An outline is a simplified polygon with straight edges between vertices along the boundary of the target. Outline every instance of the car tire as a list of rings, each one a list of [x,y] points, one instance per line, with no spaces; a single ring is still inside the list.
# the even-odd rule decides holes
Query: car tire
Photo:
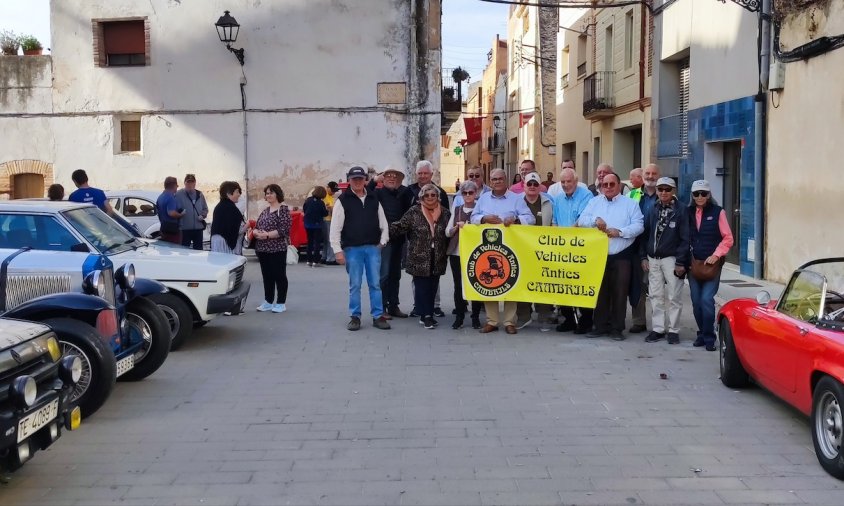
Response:
[[[177,296],[171,293],[164,293],[150,295],[150,299],[160,307],[166,316],[170,330],[170,340],[171,338],[170,351],[178,350],[192,333],[194,318],[191,310],[185,302]]]
[[[116,362],[114,354],[97,331],[89,325],[80,321],[67,318],[53,318],[43,322],[51,327],[57,335],[63,355],[74,354],[78,356],[82,362],[83,374],[71,393],[70,400],[79,406],[83,417],[88,417],[97,411],[105,402],[114,388],[116,377]]]
[[[135,356],[134,367],[121,376],[118,380],[127,381],[137,381],[145,378],[155,372],[164,362],[168,355],[171,343],[170,328],[168,320],[162,309],[154,302],[144,297],[137,297],[128,304],[126,317],[128,329],[146,342]]]
[[[727,318],[722,318],[719,325],[719,351],[720,373],[721,380],[724,385],[731,388],[739,388],[747,386],[749,382],[749,376],[741,363],[736,350],[730,325]]]
[[[840,480],[844,480],[844,458],[842,454],[842,438],[844,438],[844,422],[842,418],[844,411],[844,389],[840,383],[832,377],[825,376],[819,380],[814,390],[811,416],[812,438],[817,458],[824,470],[832,476]]]

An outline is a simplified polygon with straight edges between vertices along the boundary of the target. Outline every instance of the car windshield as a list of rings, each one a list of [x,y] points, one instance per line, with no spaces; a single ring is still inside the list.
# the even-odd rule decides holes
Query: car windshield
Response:
[[[98,208],[94,207],[86,207],[63,212],[64,216],[77,231],[102,254],[116,254],[133,248],[139,245],[137,239],[119,224]]]

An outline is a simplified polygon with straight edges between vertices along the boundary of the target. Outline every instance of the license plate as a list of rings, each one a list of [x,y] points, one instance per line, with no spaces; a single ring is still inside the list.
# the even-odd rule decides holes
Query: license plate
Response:
[[[134,367],[134,356],[130,355],[122,359],[117,362],[117,369],[116,376],[119,377],[129,371]]]
[[[45,426],[51,421],[57,417],[59,402],[57,398],[47,405],[28,415],[19,421],[18,426],[18,432],[17,443],[21,442]]]

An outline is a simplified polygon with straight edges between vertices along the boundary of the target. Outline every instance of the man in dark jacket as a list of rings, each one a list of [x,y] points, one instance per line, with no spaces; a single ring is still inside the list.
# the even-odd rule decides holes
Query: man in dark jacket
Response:
[[[661,177],[657,182],[657,199],[644,217],[644,231],[640,247],[640,254],[643,270],[648,273],[649,289],[652,311],[652,330],[645,340],[647,342],[656,342],[666,337],[665,327],[666,313],[666,296],[668,301],[668,328],[667,339],[669,344],[679,344],[679,322],[682,309],[681,294],[690,252],[689,221],[686,215],[686,207],[680,204],[675,195],[676,185],[671,177]]]
[[[406,318],[408,315],[399,309],[399,293],[400,285],[402,252],[405,240],[404,235],[391,237],[387,244],[381,250],[380,284],[386,317]],[[390,167],[376,178],[372,179],[368,185],[368,190],[374,193],[382,207],[389,225],[401,219],[410,207],[413,199],[408,188],[403,185],[404,172],[398,169]],[[378,182],[382,183],[382,188],[377,188]]]

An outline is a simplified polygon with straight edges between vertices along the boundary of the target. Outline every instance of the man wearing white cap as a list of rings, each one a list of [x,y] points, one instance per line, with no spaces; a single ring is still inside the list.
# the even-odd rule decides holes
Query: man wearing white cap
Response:
[[[690,252],[689,233],[689,222],[686,212],[686,206],[681,205],[675,196],[676,184],[671,177],[660,177],[657,182],[657,200],[644,218],[644,230],[640,244],[640,253],[642,270],[648,273],[649,289],[652,311],[652,330],[645,340],[647,342],[656,342],[666,337],[666,297],[668,302],[668,321],[667,336],[669,344],[679,344],[679,322],[682,309],[681,294]]]
[[[541,183],[539,174],[534,171],[525,175],[524,186],[524,200],[535,220],[535,225],[544,226],[553,226],[553,201],[544,193],[539,192]],[[536,303],[535,306],[541,331],[545,332],[550,330],[551,319],[553,311],[553,305]],[[524,328],[532,322],[532,302],[518,302],[517,311],[518,329]]]

